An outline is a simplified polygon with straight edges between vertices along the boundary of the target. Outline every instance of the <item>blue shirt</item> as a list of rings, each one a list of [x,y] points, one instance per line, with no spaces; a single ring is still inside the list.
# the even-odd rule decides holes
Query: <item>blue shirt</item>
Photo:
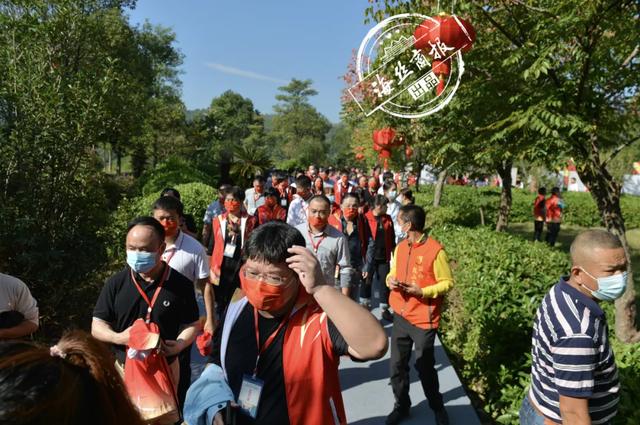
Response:
[[[609,344],[606,317],[603,311],[595,301],[566,282],[564,277],[551,289],[544,298],[537,312],[533,330],[532,345],[532,372],[529,396],[532,402],[547,418],[562,423],[559,406],[559,396],[588,399],[589,411],[593,425],[608,423],[616,415],[620,389],[617,370],[612,349]]]
[[[204,215],[203,222],[206,224],[211,224],[213,219],[217,216],[225,212],[224,208],[220,202],[217,200],[211,203],[207,208]]]

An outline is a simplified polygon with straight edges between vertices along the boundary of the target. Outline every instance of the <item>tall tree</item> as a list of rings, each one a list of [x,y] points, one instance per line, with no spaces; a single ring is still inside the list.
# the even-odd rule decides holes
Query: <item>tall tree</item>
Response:
[[[321,163],[325,160],[326,152],[325,137],[331,126],[330,122],[309,103],[309,98],[318,92],[311,87],[313,81],[293,79],[288,85],[279,87],[280,93],[275,97],[280,103],[273,107],[276,113],[273,119],[272,135],[279,141],[279,149],[275,149],[274,161],[285,167],[290,166],[305,166],[311,163]]]
[[[0,258],[7,261],[3,269],[20,275],[30,282],[36,292],[47,296],[52,307],[64,297],[65,287],[59,284],[72,277],[80,279],[104,259],[104,249],[96,235],[110,208],[105,196],[103,175],[96,149],[100,144],[109,143],[122,152],[129,148],[129,142],[141,131],[154,78],[154,70],[142,52],[137,29],[130,26],[123,9],[134,5],[133,1],[81,0],[44,1],[46,0],[0,2],[0,135],[0,225]]]
[[[491,4],[481,1],[457,1],[455,12],[471,18],[478,33],[476,47],[468,55],[468,63],[479,72],[470,76],[465,85],[486,81],[484,85],[505,84],[501,97],[495,97],[497,91],[477,90],[470,103],[475,109],[466,112],[487,114],[487,118],[481,126],[484,137],[495,143],[515,143],[522,148],[519,152],[550,160],[573,156],[582,181],[588,186],[600,212],[604,226],[620,238],[630,259],[620,201],[621,182],[615,179],[609,169],[611,161],[628,146],[640,139],[640,118],[638,111],[640,76],[640,33],[637,26],[640,4],[632,0],[596,0],[588,2],[573,0],[540,0],[534,5],[528,2],[502,2]],[[636,304],[635,286],[630,284],[622,298],[616,302],[616,333],[622,341],[640,341],[640,333],[635,326]],[[433,13],[436,1],[384,1],[378,0],[366,12],[375,19],[409,9],[415,12]]]
[[[218,97],[213,99],[211,105],[203,119],[202,123],[209,135],[210,145],[206,154],[217,158],[219,162],[220,182],[230,182],[230,171],[233,160],[233,147],[240,147],[249,136],[254,135],[249,143],[257,143],[256,139],[263,134],[264,126],[261,116],[254,108],[253,101],[229,90]]]

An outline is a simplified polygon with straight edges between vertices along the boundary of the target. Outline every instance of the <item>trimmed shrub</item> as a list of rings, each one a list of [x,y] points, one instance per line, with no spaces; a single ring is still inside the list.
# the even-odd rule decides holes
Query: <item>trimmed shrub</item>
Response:
[[[153,203],[160,195],[161,189],[145,196],[141,196],[131,199],[124,199],[120,204],[118,208],[111,216],[107,225],[101,232],[104,238],[109,241],[108,246],[109,258],[113,261],[117,261],[125,257],[125,253],[124,243],[127,223],[134,218],[141,215],[152,215],[151,207]],[[217,191],[212,187],[202,183],[196,182],[194,183],[181,184],[173,186],[180,192],[182,202],[184,206],[184,213],[193,215],[200,234],[202,228],[202,219],[207,206],[217,197]]]
[[[444,189],[440,207],[432,208],[434,186],[423,186],[420,193],[416,193],[416,203],[424,206],[428,213],[434,215],[433,225],[448,224],[466,226],[476,226],[481,224],[481,208],[485,225],[494,227],[496,223],[500,198],[500,189],[489,187],[478,188],[466,186],[446,185]],[[563,192],[563,197],[566,205],[563,215],[563,223],[586,227],[597,227],[602,225],[599,212],[593,199],[589,193],[569,192]],[[511,214],[509,221],[515,223],[532,221],[532,211],[535,194],[519,189],[513,189],[513,198]],[[640,228],[640,197],[624,195],[621,198],[621,208],[627,229]],[[449,208],[453,211],[438,212],[441,208]]]
[[[532,242],[508,234],[495,232],[488,228],[469,228],[450,226],[435,228],[432,232],[433,236],[444,244],[451,261],[455,280],[454,287],[447,296],[441,326],[441,337],[451,359],[467,386],[480,398],[487,414],[500,424],[517,424],[519,407],[530,379],[532,327],[537,309],[543,296],[569,268],[569,257],[564,253],[550,248],[545,244]],[[613,304],[605,304],[622,386],[622,397],[616,424],[630,425],[640,423],[640,415],[635,408],[635,401],[640,390],[640,344],[626,345],[618,343],[613,334],[614,323]]]
[[[213,179],[204,174],[191,164],[184,160],[173,157],[161,162],[153,169],[143,174],[138,181],[138,186],[142,195],[149,195],[161,191],[167,187],[173,187],[182,184],[197,182],[213,185]]]

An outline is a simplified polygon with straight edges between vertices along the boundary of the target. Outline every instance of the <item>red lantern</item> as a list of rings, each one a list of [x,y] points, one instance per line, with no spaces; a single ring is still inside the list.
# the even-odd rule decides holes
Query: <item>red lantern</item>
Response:
[[[411,158],[414,152],[410,145],[405,148],[405,152],[406,158]]]
[[[388,167],[388,160],[391,156],[391,148],[401,145],[403,140],[400,136],[396,141],[396,134],[394,128],[385,128],[380,130],[374,130],[373,134],[374,148],[379,154],[379,158],[384,158],[384,166],[386,170]]]
[[[467,52],[471,49],[476,37],[476,32],[472,25],[466,20],[454,15],[448,17],[442,24],[440,31],[440,37],[443,42],[449,46],[455,47],[457,49],[462,49],[463,52]]]
[[[416,40],[413,46],[417,49],[425,51],[429,54],[434,44],[439,41],[443,43],[448,47],[452,47],[466,52],[470,50],[476,38],[476,32],[472,25],[466,20],[457,16],[441,15],[424,20],[414,31],[414,36]]]
[[[426,19],[415,29],[414,34],[415,41],[414,46],[416,49],[429,51],[431,47],[430,42],[434,44],[440,36],[439,33],[439,28],[441,27],[443,18],[442,16],[435,16],[430,19]]]
[[[450,75],[450,59],[444,60],[446,61],[434,60],[432,62],[432,69],[434,74],[438,75],[439,79],[438,84],[436,88],[436,93],[438,96],[444,91],[445,83],[445,76]]]
[[[447,55],[445,48],[452,48],[456,50],[462,49],[463,52],[470,50],[476,37],[475,31],[472,25],[467,21],[456,16],[443,15],[424,20],[415,30],[414,33],[415,40],[414,47],[424,51],[428,56],[433,54],[432,69],[439,78],[439,82],[436,88],[436,93],[438,96],[443,92],[445,85],[445,76],[449,75],[451,71],[450,59],[446,59],[443,55]],[[445,44],[441,47],[439,43]]]
[[[358,161],[362,161],[365,157],[363,153],[358,153],[355,155],[355,159]]]

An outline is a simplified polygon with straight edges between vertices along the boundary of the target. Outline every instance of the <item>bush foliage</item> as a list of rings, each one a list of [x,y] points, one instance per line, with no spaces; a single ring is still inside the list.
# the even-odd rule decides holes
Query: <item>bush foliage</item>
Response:
[[[430,224],[433,226],[446,225],[476,226],[481,224],[481,213],[484,217],[484,224],[490,226],[495,226],[497,220],[500,197],[500,188],[480,188],[461,186],[447,185],[444,189],[440,207],[432,208],[433,194],[433,186],[423,186],[420,193],[416,194],[416,203],[425,206],[430,216]],[[563,223],[586,227],[594,227],[601,226],[601,220],[595,203],[589,193],[565,192],[563,196],[566,207],[564,211]],[[524,190],[514,189],[510,222],[527,222],[532,220],[532,204],[536,195]],[[640,228],[640,197],[622,195],[621,206],[627,229]]]
[[[104,239],[108,240],[107,246],[109,256],[114,262],[124,258],[124,247],[127,223],[135,217],[143,215],[152,215],[151,207],[155,200],[159,197],[161,190],[157,191],[130,199],[124,199],[116,210],[109,219],[109,223],[102,231]],[[199,232],[201,232],[202,220],[206,207],[214,200],[217,195],[217,191],[212,187],[203,183],[196,182],[176,185],[172,186],[179,191],[181,196],[181,200],[184,206],[184,213],[193,215]]]
[[[175,187],[176,185],[199,182],[210,185],[213,184],[213,179],[200,171],[190,163],[182,159],[172,157],[160,163],[154,168],[143,174],[138,181],[138,186],[142,195],[150,195],[161,191],[167,187]]]
[[[469,228],[443,225],[432,230],[433,236],[444,244],[452,263],[455,285],[446,298],[441,331],[442,340],[459,372],[469,388],[481,399],[485,412],[500,424],[517,424],[519,407],[529,382],[531,361],[531,336],[534,317],[542,297],[569,267],[569,259],[567,255],[544,244],[527,241],[515,236],[495,232],[487,227]],[[640,415],[633,404],[640,389],[640,344],[633,346],[620,344],[611,333],[623,388],[620,409],[615,423],[627,425],[640,423]],[[609,328],[613,330],[613,306],[608,306]]]

